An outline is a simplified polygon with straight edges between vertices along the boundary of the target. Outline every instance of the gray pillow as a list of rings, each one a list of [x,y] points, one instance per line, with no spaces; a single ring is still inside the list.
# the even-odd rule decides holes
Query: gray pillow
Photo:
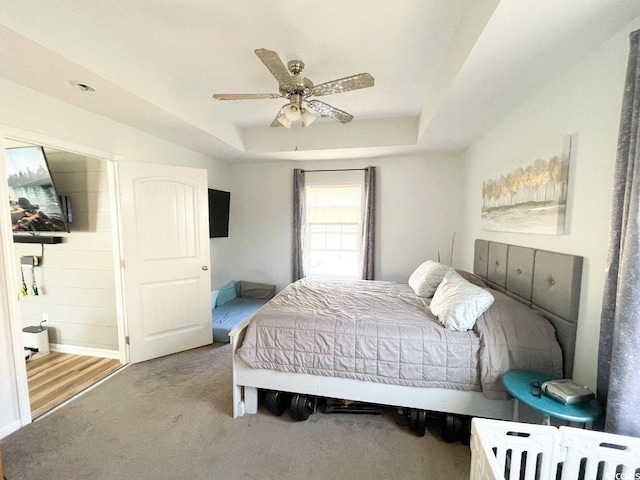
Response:
[[[461,270],[456,269],[457,273],[466,280],[473,284],[483,288],[489,288],[485,280],[480,276],[476,274]]]

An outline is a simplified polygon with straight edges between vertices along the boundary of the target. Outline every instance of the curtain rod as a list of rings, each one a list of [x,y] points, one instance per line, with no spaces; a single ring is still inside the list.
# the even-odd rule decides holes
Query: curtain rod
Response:
[[[303,168],[302,172],[306,173],[323,172],[328,172],[349,171],[366,171],[369,167],[365,168],[361,168],[345,169],[338,169],[318,170],[304,170]]]

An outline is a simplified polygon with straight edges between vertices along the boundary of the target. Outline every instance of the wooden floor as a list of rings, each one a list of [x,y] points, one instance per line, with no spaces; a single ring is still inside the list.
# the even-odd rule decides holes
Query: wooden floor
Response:
[[[27,362],[27,371],[32,417],[35,418],[70,398],[108,375],[122,366],[118,360],[51,352],[50,354],[38,359]]]

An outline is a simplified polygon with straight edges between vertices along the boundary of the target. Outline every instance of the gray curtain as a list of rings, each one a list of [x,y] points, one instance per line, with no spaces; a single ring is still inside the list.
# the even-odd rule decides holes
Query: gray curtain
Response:
[[[374,280],[375,227],[375,167],[370,166],[365,169],[364,194],[364,209],[362,245],[362,269],[361,278],[364,280]]]
[[[640,29],[630,34],[631,46],[623,102],[616,161],[613,204],[607,268],[601,320],[598,366],[598,397],[606,405],[605,430],[613,433],[640,437],[640,208],[640,151],[638,147],[640,136]]]
[[[305,249],[304,247],[306,235],[305,218],[305,177],[304,170],[300,169],[294,169],[293,174],[293,227],[292,250],[292,276],[293,282],[305,277],[304,266],[304,259]]]

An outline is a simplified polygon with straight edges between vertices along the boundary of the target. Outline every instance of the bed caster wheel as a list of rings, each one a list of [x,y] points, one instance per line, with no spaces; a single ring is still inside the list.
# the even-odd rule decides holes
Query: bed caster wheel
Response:
[[[277,416],[281,416],[285,412],[289,406],[290,399],[290,395],[283,392],[275,391],[267,391],[265,398],[265,404],[268,411],[273,414]]]
[[[314,410],[314,403],[313,399],[305,395],[296,394],[292,396],[291,405],[289,411],[292,420],[297,421],[304,421],[308,419],[310,415]]]
[[[460,417],[456,415],[450,414],[446,414],[443,418],[441,426],[441,432],[443,440],[447,443],[452,443],[458,441],[460,437],[462,430],[462,421]]]
[[[427,420],[427,412],[423,410],[415,409],[410,409],[409,416],[409,426],[412,431],[418,436],[422,437],[426,434]]]

